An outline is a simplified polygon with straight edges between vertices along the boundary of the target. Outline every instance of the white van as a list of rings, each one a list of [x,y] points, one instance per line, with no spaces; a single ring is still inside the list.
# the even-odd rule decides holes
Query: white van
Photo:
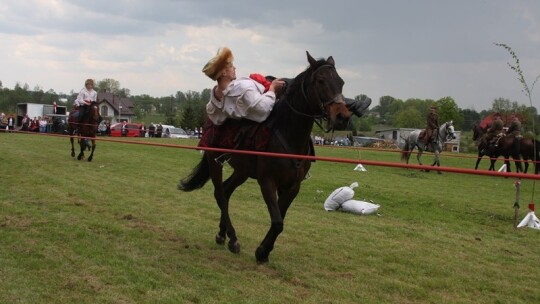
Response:
[[[178,128],[173,126],[167,125],[161,125],[163,126],[162,137],[165,138],[190,138],[186,131],[181,128]]]

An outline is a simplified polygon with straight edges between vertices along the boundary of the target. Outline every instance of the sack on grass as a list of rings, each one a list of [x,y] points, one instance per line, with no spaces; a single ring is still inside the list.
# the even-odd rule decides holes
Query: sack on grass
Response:
[[[324,209],[327,211],[334,211],[338,209],[341,205],[344,202],[351,199],[354,195],[354,188],[358,187],[358,183],[355,182],[349,186],[341,187],[332,192],[324,202]]]
[[[372,214],[377,212],[377,211],[380,207],[380,205],[371,203],[369,202],[354,200],[347,200],[341,204],[341,207],[343,211],[353,213],[355,214],[366,215]]]

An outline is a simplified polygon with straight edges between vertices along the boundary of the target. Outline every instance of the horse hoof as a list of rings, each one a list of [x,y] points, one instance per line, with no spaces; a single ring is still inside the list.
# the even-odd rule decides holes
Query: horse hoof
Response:
[[[228,246],[229,250],[233,253],[237,254],[240,253],[240,245],[238,241],[233,242],[229,241]]]
[[[226,238],[227,237],[221,236],[219,234],[215,236],[215,242],[219,245],[224,245]]]
[[[75,157],[75,153],[71,153],[71,157],[74,158]]]
[[[79,155],[77,158],[77,160],[81,160],[82,158],[83,157]]]
[[[259,246],[256,251],[255,254],[256,260],[259,265],[263,264],[267,264],[269,261],[268,256],[267,254],[263,254],[263,250],[262,247]]]
[[[89,157],[87,161],[90,162],[91,162],[93,158],[91,157]]]

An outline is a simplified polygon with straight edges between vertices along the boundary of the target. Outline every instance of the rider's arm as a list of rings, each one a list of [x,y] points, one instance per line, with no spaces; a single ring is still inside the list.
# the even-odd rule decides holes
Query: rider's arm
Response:
[[[248,88],[244,93],[236,102],[237,108],[241,115],[246,118],[257,122],[261,122],[265,120],[269,116],[274,105],[276,100],[276,96],[273,91],[269,91],[263,94],[262,94],[255,88]]]

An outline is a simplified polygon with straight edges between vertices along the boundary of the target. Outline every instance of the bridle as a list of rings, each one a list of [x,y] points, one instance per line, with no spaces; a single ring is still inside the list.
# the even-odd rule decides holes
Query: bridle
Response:
[[[340,102],[339,99],[340,95],[338,95],[331,100],[325,101],[319,100],[318,105],[319,105],[319,109],[320,114],[313,114],[313,115],[301,112],[294,108],[290,103],[285,100],[286,103],[289,107],[295,114],[313,119],[316,124],[322,129],[323,129],[321,121],[323,120],[328,121],[328,114],[325,107],[331,104]],[[321,69],[326,68],[330,68],[335,69],[334,65],[328,64],[324,64],[314,70],[311,74],[309,84],[313,83],[313,80],[315,76]],[[305,77],[303,77],[301,85],[301,90],[303,98],[310,108],[314,109],[308,99],[305,87]]]

